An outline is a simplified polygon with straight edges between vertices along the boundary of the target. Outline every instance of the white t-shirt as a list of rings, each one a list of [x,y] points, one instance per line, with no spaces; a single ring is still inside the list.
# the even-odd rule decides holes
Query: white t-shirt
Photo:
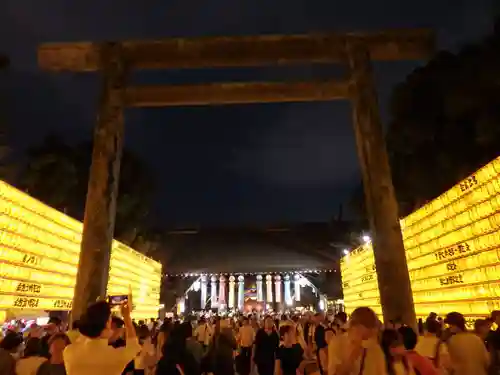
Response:
[[[490,358],[483,340],[474,333],[467,332],[463,332],[453,335],[448,341],[448,349],[453,370],[453,375],[487,375],[487,371]]]

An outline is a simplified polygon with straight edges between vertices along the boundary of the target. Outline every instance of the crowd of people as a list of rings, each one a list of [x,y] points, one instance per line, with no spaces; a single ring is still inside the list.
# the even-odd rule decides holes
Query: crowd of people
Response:
[[[90,306],[80,320],[74,322],[71,329],[63,329],[59,319],[52,319],[46,327],[33,326],[21,333],[14,330],[8,331],[0,342],[0,375],[206,375],[392,375],[500,375],[500,362],[498,356],[500,349],[500,311],[492,312],[490,319],[476,320],[474,330],[467,330],[465,316],[455,312],[449,314],[443,319],[432,313],[425,321],[420,320],[416,329],[397,322],[382,324],[373,311],[366,307],[356,308],[349,317],[342,312],[329,319],[322,313],[301,315],[261,316],[257,314],[243,315],[231,318],[213,317],[207,319],[202,317],[198,321],[170,319],[133,322],[128,303],[121,305],[120,317],[114,315],[109,304],[103,301]]]

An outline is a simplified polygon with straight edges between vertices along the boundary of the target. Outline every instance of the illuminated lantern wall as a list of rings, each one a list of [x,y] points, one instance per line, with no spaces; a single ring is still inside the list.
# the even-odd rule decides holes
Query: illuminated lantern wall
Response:
[[[500,157],[499,157],[431,202],[401,220],[401,225],[416,312],[417,316],[424,317],[433,312],[443,315],[452,311],[458,311],[471,318],[489,315],[491,310],[500,310]],[[341,260],[341,265],[344,299],[347,313],[360,306],[368,306],[373,308],[378,314],[382,314],[372,246],[368,244],[355,250]]]
[[[71,310],[83,228],[81,223],[38,201],[0,180],[0,311],[11,309],[48,310]],[[108,294],[128,294],[131,289],[135,307],[134,314],[136,318],[156,317],[159,303],[159,293],[161,277],[161,264],[150,259],[117,241],[113,241],[108,288]]]

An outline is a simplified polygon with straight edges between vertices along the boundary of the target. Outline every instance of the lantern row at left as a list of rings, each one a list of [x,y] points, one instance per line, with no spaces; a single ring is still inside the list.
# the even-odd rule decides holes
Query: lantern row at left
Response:
[[[0,318],[44,316],[50,311],[67,311],[71,310],[79,258],[83,227],[82,223],[44,204],[0,180]],[[126,294],[132,292],[135,309],[133,313],[136,319],[156,317],[158,312],[160,284],[162,271],[160,263],[148,258],[122,243],[114,240],[112,244],[108,290],[108,294]]]

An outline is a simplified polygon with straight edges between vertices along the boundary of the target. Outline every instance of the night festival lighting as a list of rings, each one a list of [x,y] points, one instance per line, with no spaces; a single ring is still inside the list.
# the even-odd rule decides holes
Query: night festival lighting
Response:
[[[433,312],[443,315],[451,311],[458,311],[471,318],[490,315],[491,310],[500,310],[500,156],[431,202],[401,220],[401,226],[416,313],[420,317],[424,317]],[[382,314],[372,243],[365,243],[341,259],[341,271],[346,312],[350,312],[358,306],[368,306],[374,309],[378,314]]]
[[[170,278],[179,277],[183,278],[198,277],[203,275],[208,276],[222,276],[241,275],[245,276],[268,275],[283,275],[299,273],[300,274],[319,274],[324,273],[337,272],[337,269],[291,269],[286,271],[272,272],[268,271],[256,272],[198,272],[172,273],[168,273],[164,274],[164,277]]]
[[[78,265],[83,226],[81,222],[61,213],[0,180],[0,312],[10,309],[51,310],[71,310]],[[108,294],[128,294],[131,290],[135,308],[133,314],[135,318],[148,318],[157,315],[158,311],[161,276],[161,264],[141,254],[120,242],[113,240],[112,245],[108,286]]]

